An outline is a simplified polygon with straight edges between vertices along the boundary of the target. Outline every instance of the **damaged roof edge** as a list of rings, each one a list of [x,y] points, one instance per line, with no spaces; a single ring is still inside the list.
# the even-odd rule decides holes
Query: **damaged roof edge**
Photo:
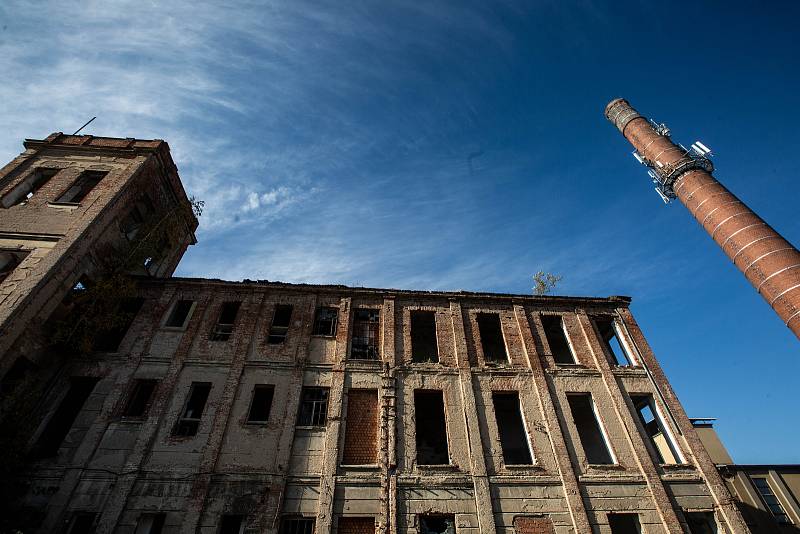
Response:
[[[530,302],[567,304],[572,302],[583,304],[598,304],[628,307],[632,299],[628,296],[614,295],[606,297],[588,297],[545,295],[540,296],[524,294],[458,291],[406,290],[408,289],[359,287],[333,284],[288,283],[279,281],[257,280],[228,281],[219,279],[206,278],[177,277],[158,279],[146,277],[138,277],[144,285],[166,285],[175,284],[227,286],[239,287],[246,286],[265,288],[327,292],[340,292],[345,291],[358,294],[373,295],[387,295],[450,298],[486,298],[506,300],[522,300]]]

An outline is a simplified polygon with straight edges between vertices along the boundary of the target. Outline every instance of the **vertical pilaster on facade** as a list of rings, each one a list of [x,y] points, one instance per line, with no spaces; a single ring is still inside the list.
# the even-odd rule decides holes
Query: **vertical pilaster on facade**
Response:
[[[546,428],[548,437],[562,483],[564,494],[575,532],[580,533],[592,531],[584,503],[578,483],[578,479],[571,461],[570,455],[553,401],[554,393],[551,389],[551,384],[547,379],[540,357],[536,349],[536,344],[533,336],[528,314],[523,306],[514,305],[514,313],[523,343],[523,348],[526,354],[535,385],[535,390],[541,410],[541,416]],[[543,328],[537,316],[533,316],[533,320],[539,332],[543,332]],[[546,344],[545,337],[541,337]]]
[[[336,336],[337,342],[329,392],[328,413],[320,480],[318,508],[316,523],[316,534],[326,534],[331,532],[336,478],[336,473],[338,468],[341,422],[343,414],[343,402],[345,377],[352,310],[352,303],[350,298],[342,298],[339,313],[341,318]]]
[[[397,486],[396,463],[396,386],[395,382],[396,350],[395,323],[396,319],[395,300],[392,296],[384,299],[382,314],[382,345],[383,369],[379,394],[380,417],[379,438],[380,491],[381,507],[381,514],[377,522],[376,533],[381,534],[396,533]]]
[[[616,416],[626,430],[625,435],[626,441],[632,452],[637,466],[644,477],[648,488],[654,501],[655,507],[664,525],[668,532],[682,533],[683,529],[675,511],[676,504],[667,491],[662,481],[642,436],[616,377],[613,373],[608,359],[598,339],[591,321],[586,312],[581,310],[578,314],[578,319],[586,342],[593,356],[593,362],[601,374],[603,383],[612,401]]]
[[[494,534],[496,530],[490,487],[481,438],[475,397],[473,387],[473,378],[469,362],[463,312],[459,302],[450,300],[450,307],[454,336],[453,346],[458,364],[461,402],[463,407],[464,425],[467,435],[468,454],[478,521],[479,531],[484,534]]]
[[[736,534],[750,532],[724,482],[707,452],[668,381],[653,352],[643,335],[637,323],[628,309],[620,309],[618,312],[627,332],[631,338],[637,353],[642,359],[672,416],[674,421],[682,435],[689,452],[702,476],[721,515],[731,532]]]

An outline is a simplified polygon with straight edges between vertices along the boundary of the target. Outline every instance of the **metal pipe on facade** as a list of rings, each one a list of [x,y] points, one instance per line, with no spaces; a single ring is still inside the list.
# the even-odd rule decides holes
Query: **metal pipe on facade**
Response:
[[[800,252],[712,176],[713,166],[707,157],[707,148],[702,144],[690,151],[672,141],[668,129],[662,124],[657,124],[640,115],[626,100],[620,98],[610,102],[604,111],[607,119],[615,125],[636,150],[635,155],[646,165],[659,193],[665,201],[676,198],[681,201],[791,330],[800,338]]]

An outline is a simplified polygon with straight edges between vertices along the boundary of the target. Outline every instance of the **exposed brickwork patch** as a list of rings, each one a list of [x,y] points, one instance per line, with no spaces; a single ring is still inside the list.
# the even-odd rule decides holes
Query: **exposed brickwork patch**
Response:
[[[554,534],[554,529],[552,520],[547,517],[525,517],[519,516],[514,518],[514,526],[516,534]]]
[[[377,429],[378,423],[377,390],[349,390],[348,395],[348,401],[344,450],[342,463],[346,465],[360,465],[377,463]]]

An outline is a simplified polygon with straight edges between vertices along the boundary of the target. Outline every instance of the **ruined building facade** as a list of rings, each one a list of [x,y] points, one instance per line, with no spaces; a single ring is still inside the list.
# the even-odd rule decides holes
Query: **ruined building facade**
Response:
[[[36,392],[18,440],[3,453],[22,458],[17,474],[2,483],[19,490],[5,503],[39,532],[192,533],[370,534],[375,533],[512,533],[747,532],[746,525],[630,312],[626,297],[584,298],[400,290],[176,278],[170,277],[185,248],[194,242],[195,218],[169,215],[190,206],[165,142],[54,134],[42,141],[26,141],[26,151],[0,171],[0,329],[0,372],[3,403],[29,388]],[[135,295],[124,295],[129,312],[88,351],[70,351],[48,340],[79,308],[80,294],[103,282],[109,258],[137,249],[148,220],[169,220],[177,228],[138,264],[124,269],[136,277]]]

